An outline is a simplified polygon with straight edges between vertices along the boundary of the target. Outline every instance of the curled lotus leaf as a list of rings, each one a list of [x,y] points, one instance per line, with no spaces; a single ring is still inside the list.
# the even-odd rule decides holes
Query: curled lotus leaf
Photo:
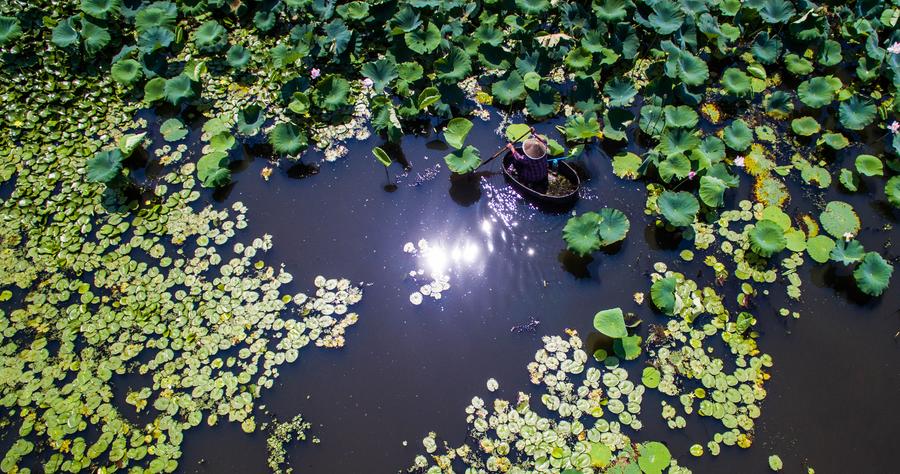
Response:
[[[759,255],[765,257],[771,256],[779,252],[785,248],[787,244],[785,236],[785,230],[776,222],[768,219],[764,219],[757,222],[755,226],[749,233],[749,238],[752,250]]]
[[[587,212],[580,215],[569,218],[563,230],[563,237],[567,244],[569,250],[579,255],[587,255],[600,248],[602,242],[599,232],[599,225],[603,218],[598,213],[592,212]]]
[[[450,170],[455,173],[460,174],[466,174],[476,170],[481,163],[480,153],[476,147],[469,145],[452,153],[445,155],[444,160]]]
[[[18,19],[14,17],[4,16],[0,16],[0,46],[18,38],[22,35],[22,30]]]
[[[867,252],[853,274],[855,279],[860,290],[869,295],[874,296],[880,296],[888,286],[893,272],[893,266],[876,252]]]
[[[292,123],[283,122],[276,125],[269,134],[269,142],[275,151],[280,154],[293,155],[297,154],[307,146],[307,138],[300,128]]]
[[[122,162],[124,158],[120,150],[116,149],[112,150],[100,151],[87,161],[86,166],[87,175],[87,180],[91,182],[109,183],[115,179],[119,174],[122,168]]]
[[[666,277],[654,282],[651,287],[651,300],[656,307],[664,313],[671,316],[675,314],[676,299],[675,298],[675,291],[678,280],[674,277]]]
[[[675,192],[669,191],[665,191],[657,198],[657,204],[661,213],[669,223],[677,227],[685,227],[692,224],[699,210],[699,203],[693,195],[684,191]]]

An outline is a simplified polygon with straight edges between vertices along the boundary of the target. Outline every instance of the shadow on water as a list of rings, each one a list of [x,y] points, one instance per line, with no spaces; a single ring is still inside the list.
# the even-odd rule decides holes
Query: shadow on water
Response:
[[[475,173],[467,175],[459,175],[453,174],[450,178],[450,183],[449,194],[453,201],[462,206],[467,207],[476,203],[480,200],[482,195],[481,182],[481,176],[485,176],[491,174],[487,172]]]
[[[312,164],[307,164],[300,161],[289,166],[286,170],[286,175],[293,179],[305,179],[317,175],[319,172],[319,166]]]
[[[563,269],[577,279],[591,279],[591,274],[588,266],[595,260],[591,255],[583,256],[578,255],[567,249],[563,249],[558,255],[557,259],[561,264]]]
[[[644,239],[651,249],[656,250],[674,250],[678,249],[683,240],[683,236],[681,231],[669,231],[663,226],[658,225],[654,222],[650,222],[644,229]]]

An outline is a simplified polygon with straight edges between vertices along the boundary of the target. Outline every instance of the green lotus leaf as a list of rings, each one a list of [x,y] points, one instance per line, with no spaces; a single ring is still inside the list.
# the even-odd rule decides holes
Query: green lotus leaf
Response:
[[[767,23],[773,24],[786,23],[792,18],[795,13],[795,10],[793,4],[785,0],[762,0],[761,4],[757,9],[761,18]]]
[[[144,101],[148,104],[165,98],[165,88],[166,80],[160,77],[156,77],[149,80],[144,86]]]
[[[450,121],[444,131],[444,139],[449,145],[456,149],[462,149],[464,146],[465,139],[473,127],[473,123],[467,119],[458,117],[451,120]]]
[[[118,16],[122,5],[122,0],[81,0],[80,7],[83,12],[91,16],[102,20],[111,17]]]
[[[539,119],[548,117],[555,114],[560,102],[559,94],[551,87],[547,85],[542,85],[538,91],[529,91],[526,98],[526,108],[530,116]]]
[[[828,261],[831,253],[835,246],[835,241],[824,235],[818,235],[809,238],[807,241],[807,252],[813,260],[819,263],[824,263]]]
[[[85,50],[90,57],[94,55],[110,43],[111,37],[109,33],[106,29],[95,24],[89,21],[85,18],[82,18],[80,35],[84,43]]]
[[[661,474],[663,470],[667,469],[671,461],[671,455],[668,449],[663,443],[652,441],[638,445],[638,464],[642,472],[646,474]]]
[[[399,73],[396,64],[392,59],[387,58],[383,58],[376,61],[367,63],[362,66],[361,73],[363,76],[372,80],[374,89],[380,92],[399,76]]]
[[[785,232],[786,246],[787,249],[793,252],[802,252],[807,249],[806,235],[803,231],[791,228]]]
[[[660,142],[658,146],[659,150],[667,157],[685,154],[699,147],[701,141],[693,132],[685,129],[668,129],[660,136]]]
[[[707,64],[699,57],[674,45],[671,41],[666,40],[660,43],[662,50],[669,54],[665,64],[665,72],[667,76],[675,79],[679,79],[687,85],[693,86],[703,84],[709,77],[709,70]]]
[[[468,74],[472,71],[471,60],[466,52],[460,48],[453,47],[447,55],[439,59],[434,63],[436,75],[436,77],[446,83],[456,83],[466,78]]]
[[[190,78],[184,74],[179,75],[166,80],[164,87],[165,99],[174,105],[176,105],[183,100],[188,99],[194,96],[193,84]]]
[[[547,10],[550,6],[550,0],[515,0],[516,5],[522,12],[530,14],[538,14],[543,12]]]
[[[651,299],[654,305],[662,312],[670,316],[674,315],[676,302],[675,296],[675,292],[677,281],[675,277],[667,277],[654,282],[651,287]]]
[[[246,48],[241,45],[236,44],[229,48],[226,54],[226,63],[233,68],[239,70],[243,69],[249,62],[251,58],[251,54]]]
[[[831,76],[826,77],[815,77],[803,82],[799,85],[797,90],[798,96],[803,103],[814,108],[819,108],[829,105],[835,98],[836,93],[842,86],[841,81]]]
[[[661,213],[670,224],[677,227],[683,227],[690,226],[693,222],[699,210],[699,203],[693,195],[685,191],[673,192],[667,190],[660,194],[657,200],[657,204]]]
[[[726,91],[735,95],[744,95],[751,92],[751,80],[749,76],[741,70],[734,68],[730,68],[725,70],[722,76],[721,82]]]
[[[330,52],[335,55],[342,55],[346,50],[353,36],[353,31],[348,28],[345,22],[342,19],[338,18],[332,20],[323,27],[323,31],[327,34],[324,43],[324,47]]]
[[[595,115],[592,113],[587,116],[579,114],[570,116],[566,122],[564,130],[567,140],[572,141],[588,140],[602,136],[600,125]]]
[[[717,163],[707,168],[707,176],[718,178],[723,181],[725,185],[732,188],[736,187],[740,184],[740,180],[739,176],[729,173],[728,169],[724,163]]]
[[[263,32],[268,32],[276,25],[277,19],[276,13],[271,10],[259,10],[254,14],[253,21],[254,26],[259,30]]]
[[[608,466],[613,456],[611,449],[606,445],[601,442],[591,442],[589,453],[591,460],[591,466],[597,468],[604,468]]]
[[[70,17],[57,24],[52,31],[51,41],[59,47],[64,48],[76,44],[79,40],[79,34],[76,29],[74,21],[76,17]]]
[[[500,104],[508,105],[523,98],[526,92],[524,82],[522,77],[518,72],[514,71],[504,80],[500,80],[493,84],[491,90],[493,98]]]
[[[429,106],[435,103],[441,99],[441,95],[439,90],[435,87],[428,87],[423,90],[420,94],[418,100],[418,109],[423,110]]]
[[[505,135],[508,141],[514,143],[523,140],[530,132],[531,128],[529,125],[522,123],[512,124],[508,125],[505,131]]]
[[[782,41],[776,36],[770,36],[768,32],[762,31],[756,38],[751,48],[751,51],[756,59],[763,64],[774,64],[780,55],[782,47]],[[765,79],[765,77],[760,77],[760,79]]]
[[[719,207],[723,205],[724,201],[724,193],[727,188],[726,184],[722,179],[712,176],[707,175],[701,177],[700,180],[699,194],[700,198],[707,206],[714,207]]]
[[[796,54],[791,53],[784,56],[784,63],[788,71],[798,76],[804,76],[814,71],[814,68],[812,62]]]
[[[639,128],[645,133],[651,136],[658,137],[665,128],[666,124],[664,118],[664,111],[662,107],[650,104],[646,104],[641,107],[640,111]]]
[[[112,65],[110,72],[111,77],[117,82],[127,86],[131,85],[140,80],[143,75],[143,71],[140,63],[132,59],[121,59]]]
[[[861,154],[856,157],[855,164],[856,170],[861,174],[867,176],[883,176],[883,163],[878,157],[866,154]]]
[[[723,135],[725,143],[734,150],[740,152],[745,151],[751,144],[753,140],[753,134],[746,122],[741,119],[735,120],[728,126],[723,129]]]
[[[616,155],[613,159],[613,173],[618,177],[624,179],[636,179],[640,176],[639,169],[642,163],[642,159],[637,155],[631,152],[627,152]]]
[[[792,130],[797,134],[803,136],[810,136],[820,131],[820,124],[813,118],[808,116],[795,119],[792,120],[791,125]]]
[[[397,65],[399,78],[403,81],[410,82],[416,81],[422,78],[424,72],[422,66],[415,62],[404,62]]]
[[[282,122],[276,125],[269,134],[268,141],[277,153],[287,155],[295,155],[307,147],[307,137],[294,123]]]
[[[859,289],[865,293],[872,296],[880,296],[889,285],[893,270],[893,266],[882,258],[877,252],[867,252],[853,274]]]
[[[382,148],[378,147],[374,147],[372,152],[377,161],[383,165],[383,166],[387,167],[391,165],[392,161],[388,154]]]
[[[845,168],[840,170],[839,181],[844,188],[850,192],[854,192],[858,191],[859,179],[851,170]]]
[[[829,39],[827,39],[819,51],[819,63],[825,66],[834,66],[840,63],[842,60],[841,46],[839,42]]]
[[[824,144],[828,145],[831,149],[839,150],[845,148],[849,145],[849,141],[843,134],[837,133],[824,133],[817,142],[817,144]]]
[[[176,38],[174,33],[170,30],[164,27],[152,27],[140,32],[137,43],[139,50],[144,53],[150,53],[168,47]]]
[[[466,174],[476,170],[481,163],[479,150],[473,146],[469,145],[452,153],[445,155],[444,160],[450,170],[455,173],[460,174]]]
[[[674,106],[668,105],[664,107],[665,122],[667,127],[676,128],[692,128],[696,126],[699,120],[699,116],[695,110],[687,106]]]
[[[764,103],[767,114],[777,119],[785,119],[794,111],[794,103],[791,95],[784,91],[775,91],[765,96]]]
[[[826,206],[825,210],[820,214],[819,218],[825,231],[834,237],[840,239],[844,238],[845,234],[856,235],[861,227],[859,218],[850,204],[840,201],[831,201]]]
[[[438,27],[431,22],[423,29],[406,33],[404,37],[407,47],[416,53],[421,54],[427,54],[436,49],[441,41],[441,33]]]
[[[626,215],[617,209],[611,208],[604,208],[597,212],[600,218],[597,224],[597,232],[601,240],[600,246],[607,246],[621,241],[625,239],[630,228],[630,222]]]
[[[343,18],[349,20],[361,20],[367,18],[369,14],[369,4],[366,2],[355,0],[337,7],[336,12]]]
[[[336,75],[328,75],[316,85],[313,97],[316,104],[323,109],[330,111],[335,111],[347,105],[347,100],[349,96],[350,86],[349,82],[345,79]]]
[[[100,183],[108,183],[114,180],[119,174],[122,168],[123,155],[118,149],[99,151],[86,162],[86,177],[89,182]]]
[[[173,142],[181,140],[187,135],[188,131],[180,120],[176,118],[171,118],[162,123],[159,130],[163,137],[168,142]]]
[[[597,18],[605,22],[617,22],[627,17],[628,15],[628,8],[633,7],[633,3],[629,0],[600,0],[592,3],[593,10]]]
[[[749,240],[751,245],[751,249],[757,254],[764,257],[769,257],[783,250],[786,246],[785,230],[775,222],[767,219],[764,219],[757,222],[755,226],[749,233]]]
[[[0,46],[20,37],[23,33],[19,21],[16,17],[0,16]]]
[[[569,250],[579,255],[584,256],[600,248],[602,243],[599,231],[599,225],[602,219],[598,213],[592,212],[588,212],[580,215],[569,218],[563,230],[563,237],[567,244]]]
[[[853,264],[862,260],[866,253],[860,242],[856,240],[845,241],[841,239],[836,242],[836,243],[830,254],[830,260],[847,265]]]
[[[894,176],[887,181],[885,185],[884,191],[889,201],[892,205],[896,207],[900,207],[900,176]]]
[[[768,458],[768,462],[769,466],[772,471],[779,471],[783,468],[783,464],[781,458],[777,455],[770,455]]]
[[[848,100],[840,104],[839,109],[839,115],[841,123],[844,127],[853,130],[861,130],[874,121],[876,114],[876,107],[870,100],[861,98],[855,95]]]
[[[637,91],[632,82],[615,76],[611,81],[606,82],[603,89],[604,94],[609,97],[609,105],[613,107],[627,107],[632,103],[637,93]]]
[[[600,311],[595,314],[593,321],[593,325],[596,330],[611,338],[623,338],[628,336],[627,329],[624,318],[623,310],[617,307]]]
[[[211,151],[226,152],[232,149],[236,142],[235,136],[226,131],[213,135],[210,139],[209,148]]]
[[[565,60],[566,65],[575,70],[587,69],[591,66],[593,58],[591,53],[586,48],[578,47],[570,50],[568,54],[566,55]]]
[[[228,168],[228,154],[223,151],[215,151],[201,157],[197,164],[198,177],[204,187],[211,188],[217,188],[228,184],[231,179],[231,174]]]
[[[473,32],[473,37],[481,43],[493,46],[500,46],[503,41],[504,37],[503,31],[497,28],[493,24],[483,23]]]
[[[123,135],[117,142],[117,146],[123,157],[129,157],[142,143],[147,134],[145,131],[141,133]]]
[[[648,17],[648,24],[655,32],[661,35],[668,35],[680,29],[684,21],[684,15],[679,6],[670,0],[661,0],[652,4],[652,12]]]
[[[254,135],[259,129],[265,121],[265,115],[260,105],[252,104],[240,110],[237,117],[237,129],[239,133],[246,135]]]
[[[668,183],[674,178],[682,179],[687,177],[691,171],[691,162],[684,154],[674,154],[669,156],[664,160],[658,164],[658,171],[662,180]]]
[[[627,336],[614,340],[613,345],[614,351],[618,357],[627,360],[634,360],[640,356],[641,352],[641,347],[642,337],[637,335]]]
[[[174,29],[177,19],[177,8],[172,2],[155,2],[139,9],[135,15],[135,27],[139,33],[141,33],[151,28],[159,27],[170,30]]]
[[[209,53],[214,53],[222,50],[227,45],[228,39],[228,34],[226,29],[215,20],[208,20],[201,25],[194,33],[194,41],[197,48],[201,51]]]

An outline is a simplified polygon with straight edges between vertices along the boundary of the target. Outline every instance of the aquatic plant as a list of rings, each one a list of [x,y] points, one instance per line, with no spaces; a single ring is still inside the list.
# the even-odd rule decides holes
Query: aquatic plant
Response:
[[[625,214],[614,208],[604,208],[597,212],[589,212],[570,218],[563,229],[563,237],[569,249],[577,254],[584,256],[602,248],[624,240],[630,227],[630,222]]]

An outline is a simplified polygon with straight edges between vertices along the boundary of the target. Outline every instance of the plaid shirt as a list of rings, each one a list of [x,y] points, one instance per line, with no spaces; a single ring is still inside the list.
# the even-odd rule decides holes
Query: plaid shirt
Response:
[[[539,159],[532,159],[522,153],[515,151],[513,155],[516,161],[516,172],[521,179],[526,182],[531,183],[539,182],[547,178],[548,172],[548,161],[546,156]]]

